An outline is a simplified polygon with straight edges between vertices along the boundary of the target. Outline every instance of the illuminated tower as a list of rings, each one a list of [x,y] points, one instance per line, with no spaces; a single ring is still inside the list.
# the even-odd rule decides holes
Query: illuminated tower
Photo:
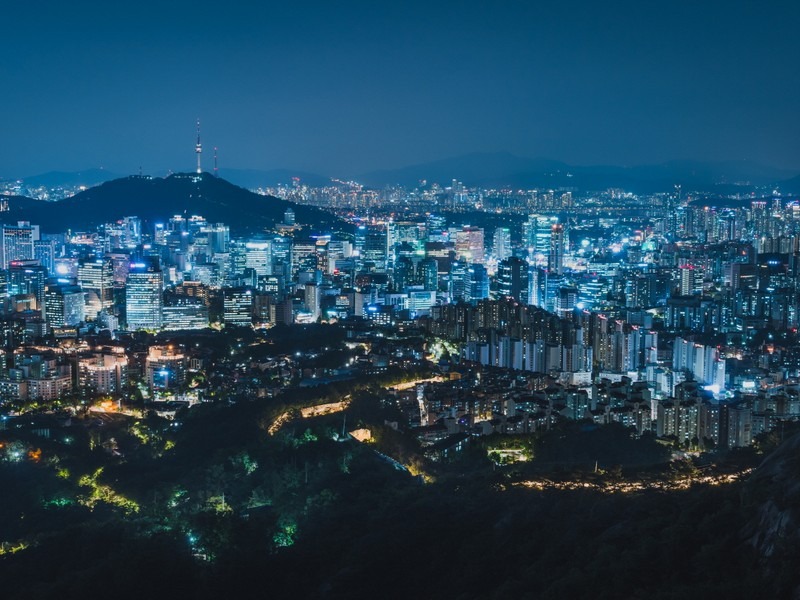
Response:
[[[197,122],[197,138],[195,150],[196,151],[197,163],[196,171],[198,174],[202,173],[201,162],[202,146],[200,136],[200,121],[198,117]]]
[[[561,275],[563,270],[565,238],[564,226],[560,224],[553,224],[551,228],[550,243],[550,251],[548,257],[548,270],[555,275]]]

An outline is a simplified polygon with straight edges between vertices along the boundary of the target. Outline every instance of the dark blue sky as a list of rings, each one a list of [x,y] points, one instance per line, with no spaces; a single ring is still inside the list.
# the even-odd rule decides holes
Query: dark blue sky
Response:
[[[679,1],[425,2],[342,1],[270,2],[151,0],[107,2],[5,2],[0,31],[0,177],[22,176],[52,169],[74,170],[102,166],[119,173],[192,169],[195,117],[202,118],[205,147],[220,147],[220,166],[267,169],[287,167],[337,175],[353,175],[476,151],[506,151],[525,156],[554,158],[577,164],[638,164],[688,158],[707,160],[746,159],[800,171],[800,2]]]

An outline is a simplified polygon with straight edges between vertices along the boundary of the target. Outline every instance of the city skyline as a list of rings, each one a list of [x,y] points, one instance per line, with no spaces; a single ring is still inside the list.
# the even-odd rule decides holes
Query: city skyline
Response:
[[[598,7],[586,2],[534,7],[513,3],[498,11],[473,1],[453,11],[442,6],[377,7],[357,2],[338,7],[315,2],[303,7],[221,7],[202,1],[109,10],[94,2],[50,6],[44,11],[21,5],[8,8],[11,26],[0,41],[7,84],[0,104],[9,118],[0,123],[0,177],[21,177],[55,169],[71,171],[97,167],[120,173],[192,170],[186,150],[197,116],[202,120],[206,170],[213,146],[219,148],[220,168],[293,169],[347,177],[475,152],[501,152],[560,160],[575,165],[636,165],[686,159],[708,161],[745,160],[800,172],[800,120],[792,101],[800,87],[800,51],[792,42],[790,24],[797,22],[799,8],[784,2],[767,10],[742,2],[655,7],[623,2]]]

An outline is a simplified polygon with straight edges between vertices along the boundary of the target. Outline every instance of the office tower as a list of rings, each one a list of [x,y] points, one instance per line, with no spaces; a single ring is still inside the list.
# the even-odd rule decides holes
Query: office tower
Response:
[[[572,286],[561,286],[558,289],[555,299],[555,311],[560,317],[565,318],[575,309],[578,302],[579,292],[577,288]]]
[[[84,292],[79,286],[66,284],[48,284],[46,288],[44,306],[45,319],[50,327],[76,326],[84,320]]]
[[[292,247],[293,241],[291,237],[279,236],[275,236],[272,240],[272,275],[281,276],[286,280],[291,279],[292,263]]]
[[[548,267],[549,263],[549,256],[551,249],[552,228],[558,221],[557,217],[549,217],[540,215],[532,214],[523,226],[523,243],[527,247],[530,258],[535,265],[539,267]]]
[[[467,300],[473,303],[489,297],[489,278],[488,273],[484,265],[479,263],[474,263],[469,266],[468,271],[469,283]]]
[[[485,259],[484,252],[484,230],[478,227],[464,226],[462,229],[456,232],[455,248],[456,252],[456,258],[471,263],[483,264]]]
[[[32,260],[23,261],[13,261],[9,264],[8,273],[9,294],[13,296],[16,295],[31,295],[36,298],[36,310],[43,310],[46,283],[48,275],[47,270],[36,262]]]
[[[528,262],[517,257],[508,257],[498,264],[497,278],[498,294],[501,297],[509,297],[520,302],[527,303],[528,289],[528,273],[529,267]]]
[[[505,227],[499,227],[495,229],[493,237],[493,256],[499,261],[506,259],[512,255],[511,238],[511,233],[509,228]]]
[[[113,305],[114,271],[112,260],[107,258],[97,258],[93,257],[79,261],[78,268],[78,283],[86,294],[86,320],[95,320],[101,311],[111,312]]]
[[[551,226],[550,241],[550,248],[547,261],[548,271],[556,275],[561,275],[563,270],[564,252],[565,241],[564,236],[564,226],[556,223]]]
[[[408,256],[400,256],[397,260],[394,267],[393,278],[394,289],[397,291],[402,291],[407,287],[416,283],[415,272],[415,266],[412,258]]]
[[[545,299],[547,280],[547,273],[544,269],[530,264],[528,272],[528,304],[539,307],[545,307]]]
[[[121,223],[122,227],[122,237],[123,247],[130,248],[134,248],[138,246],[142,243],[142,235],[141,218],[134,216],[127,216],[129,217],[124,217]]]
[[[34,260],[38,261],[40,265],[46,268],[49,274],[55,273],[56,244],[54,240],[36,240],[34,243]]]
[[[450,296],[451,302],[456,302],[464,300],[468,293],[469,289],[469,273],[468,264],[463,261],[452,261],[448,283],[448,291]]]
[[[249,326],[252,324],[253,308],[253,291],[248,288],[241,287],[237,288],[227,288],[223,290],[223,320],[226,326]]]
[[[318,268],[317,244],[315,239],[308,238],[302,239],[293,240],[291,253],[292,277],[295,278],[300,271],[312,271]]]
[[[363,225],[358,227],[355,238],[357,254],[358,254],[357,268],[361,271],[376,272],[382,273],[386,271],[387,253],[387,232],[382,226],[372,225]]]
[[[305,304],[307,309],[311,314],[311,318],[316,321],[321,316],[321,287],[315,283],[307,283],[304,288]]]
[[[227,253],[230,240],[230,230],[228,226],[222,223],[215,224],[202,230],[207,234],[208,240],[208,249],[212,254]]]
[[[4,225],[0,226],[0,267],[7,270],[11,261],[30,260],[34,259],[34,247],[35,235],[34,229],[28,222],[18,222],[17,226],[11,225]]]
[[[387,250],[390,263],[389,268],[393,267],[393,262],[401,253],[397,251],[399,247],[404,246],[407,250],[405,252],[413,254],[422,252],[426,236],[426,231],[425,224],[409,221],[402,221],[398,222],[392,221],[387,226]]]
[[[245,267],[254,269],[258,277],[272,275],[272,240],[264,238],[255,238],[245,242]]]
[[[163,326],[165,330],[182,330],[203,329],[209,327],[209,319],[208,308],[201,298],[195,298],[187,296],[173,296],[163,307],[162,311],[163,319]]]
[[[430,214],[426,220],[426,237],[428,242],[444,242],[448,241],[447,228],[447,222],[444,216]]]
[[[291,207],[288,207],[284,213],[284,224],[290,226],[294,226],[296,223],[296,218],[295,213]]]
[[[163,301],[163,274],[156,261],[131,263],[125,287],[127,330],[132,331],[143,329],[157,330],[161,328],[163,323],[162,311]]]
[[[418,276],[418,280],[423,286],[424,290],[429,291],[438,291],[438,261],[434,258],[427,258],[419,262],[418,267],[419,272]]]

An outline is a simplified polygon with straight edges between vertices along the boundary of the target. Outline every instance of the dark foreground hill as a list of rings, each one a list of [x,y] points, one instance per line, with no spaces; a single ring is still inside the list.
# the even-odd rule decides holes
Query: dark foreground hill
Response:
[[[285,211],[289,206],[295,211],[297,223],[307,225],[316,230],[321,230],[342,225],[338,219],[313,207],[300,205],[273,197],[259,195],[234,185],[227,181],[205,173],[201,175],[189,174],[175,174],[165,178],[133,176],[110,181],[58,202],[46,202],[17,197],[8,197],[8,211],[2,214],[2,221],[8,223],[24,220],[39,224],[43,232],[60,232],[67,229],[86,230],[108,222],[113,222],[125,216],[137,216],[147,223],[164,221],[175,215],[191,216],[198,215],[205,217],[209,222],[222,222],[228,224],[234,232],[241,233],[271,229],[275,224],[283,221]]]

